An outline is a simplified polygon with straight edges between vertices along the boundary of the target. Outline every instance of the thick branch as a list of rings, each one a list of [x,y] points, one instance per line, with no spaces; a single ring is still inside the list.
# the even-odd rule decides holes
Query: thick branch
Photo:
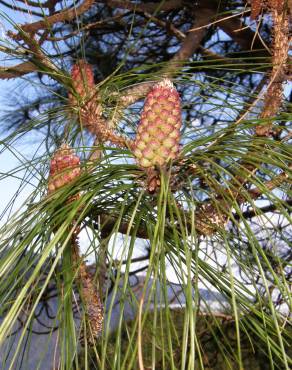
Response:
[[[242,50],[248,51],[253,53],[258,57],[269,57],[271,56],[269,52],[265,47],[258,33],[253,32],[250,28],[248,28],[242,23],[240,19],[235,18],[231,18],[219,22],[218,26],[240,46]]]
[[[74,7],[71,9],[67,9],[60,12],[47,17],[43,20],[38,21],[33,23],[20,26],[21,30],[24,32],[33,33],[33,34],[42,29],[48,29],[54,24],[58,22],[70,21],[74,19],[88,10],[93,4],[95,0],[84,0],[82,4],[78,7]],[[17,37],[20,39],[22,38],[21,32]]]
[[[168,65],[163,72],[163,75],[169,77],[177,72],[181,67],[184,61],[190,58],[200,46],[201,43],[205,35],[206,35],[207,29],[203,28],[196,31],[190,31],[184,40],[180,49],[171,60]],[[213,11],[207,8],[200,8],[200,17],[198,17],[194,24],[198,27],[207,24],[212,17],[213,17],[214,13]]]
[[[169,11],[180,8],[184,5],[182,0],[170,0],[159,3],[159,2],[154,3],[150,2],[145,4],[142,3],[136,4],[130,1],[124,0],[107,0],[106,2],[108,6],[116,8],[118,8],[135,11],[146,12],[154,12],[158,10],[161,11]]]
[[[29,62],[24,62],[17,65],[10,67],[0,67],[0,79],[8,79],[22,76],[28,73],[34,72],[38,70],[38,69],[33,63]]]

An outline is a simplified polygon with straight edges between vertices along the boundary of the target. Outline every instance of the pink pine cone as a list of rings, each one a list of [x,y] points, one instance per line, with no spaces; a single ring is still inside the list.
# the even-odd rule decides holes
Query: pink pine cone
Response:
[[[49,177],[48,182],[48,192],[49,194],[73,181],[77,177],[79,176],[81,171],[80,166],[80,160],[78,156],[74,154],[73,150],[66,144],[62,144],[62,145],[54,154],[51,160],[50,167]]]
[[[81,99],[85,99],[87,97],[91,95],[95,87],[93,70],[91,65],[84,60],[79,60],[72,66],[71,72],[72,84],[77,94]],[[69,102],[71,106],[76,105],[77,101],[76,96],[69,92]]]
[[[139,125],[138,124],[137,135],[134,144],[134,153],[137,162],[141,167],[148,168],[157,165],[164,166],[169,160],[177,158],[179,152],[180,130],[182,123],[180,97],[173,84],[169,79],[166,79],[156,84],[148,94],[146,98]]]

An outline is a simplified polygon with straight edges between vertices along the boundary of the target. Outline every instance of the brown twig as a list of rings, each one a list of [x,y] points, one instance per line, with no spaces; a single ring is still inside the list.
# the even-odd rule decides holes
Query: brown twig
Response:
[[[157,25],[163,28],[168,32],[175,36],[180,40],[182,41],[186,38],[186,34],[181,31],[175,27],[172,23],[168,23],[156,17],[148,12],[143,12],[144,16],[150,20]]]

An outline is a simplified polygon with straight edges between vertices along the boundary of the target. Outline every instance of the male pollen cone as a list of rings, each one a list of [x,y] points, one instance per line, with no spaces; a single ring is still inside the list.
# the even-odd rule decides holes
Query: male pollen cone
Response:
[[[180,98],[178,93],[172,82],[168,79],[165,79],[155,85],[147,95],[142,113],[140,122],[138,126],[136,138],[134,144],[134,154],[139,165],[144,168],[149,168],[158,165],[162,166],[170,160],[177,158],[179,152],[180,130],[182,123]]]
[[[91,65],[84,60],[79,60],[72,66],[71,72],[72,84],[77,94],[81,99],[85,99],[86,97],[90,96],[93,91],[95,87],[93,70]],[[75,96],[71,93],[69,93],[69,102],[71,106],[77,105],[77,100]]]
[[[50,165],[50,169],[48,183],[48,192],[49,194],[73,181],[77,177],[79,176],[81,171],[80,166],[80,160],[78,156],[74,154],[74,151],[66,144],[62,144],[60,148],[56,151],[51,159]]]

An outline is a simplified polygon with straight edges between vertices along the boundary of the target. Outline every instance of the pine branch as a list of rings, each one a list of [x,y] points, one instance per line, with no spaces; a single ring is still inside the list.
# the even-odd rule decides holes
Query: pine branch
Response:
[[[77,17],[89,10],[94,3],[94,0],[84,0],[78,7],[74,7],[71,9],[66,9],[59,12],[48,17],[43,20],[39,21],[29,24],[20,25],[21,33],[15,36],[15,40],[20,40],[23,38],[22,33],[25,32],[29,34],[34,34],[38,31],[44,29],[48,29],[56,23],[59,22],[69,22],[73,20]]]
[[[188,32],[187,37],[182,33],[170,25],[169,30],[177,37],[182,40],[182,44],[179,50],[161,71],[161,76],[171,78],[178,72],[185,62],[194,54],[196,50],[200,50],[200,44],[207,31],[207,26],[212,25],[212,20],[215,18],[218,11],[218,2],[213,0],[198,2],[193,9],[194,14],[200,14],[200,17],[196,17],[196,20]],[[231,37],[234,41],[240,45],[243,50],[250,50],[252,45],[255,52],[249,52],[249,57],[255,55],[258,57],[269,57],[270,55],[265,48],[261,38],[249,28],[243,27],[241,21],[235,18],[228,18],[218,22],[218,26]],[[143,83],[125,90],[119,98],[118,109],[123,109],[144,97],[150,90],[154,83]],[[167,26],[164,22],[154,17],[145,10],[146,9],[137,9],[142,12],[150,19],[161,26]]]
[[[207,31],[206,29],[200,29],[199,31],[195,31],[189,32],[183,40],[182,44],[179,50],[169,62],[162,69],[159,74],[163,78],[172,78],[175,74],[179,72],[184,63],[193,55],[196,50],[200,48],[200,45]],[[123,109],[144,97],[151,89],[156,82],[146,82],[138,85],[134,87],[129,88],[122,92],[122,94],[119,98],[118,105],[119,109]],[[200,17],[193,23],[193,27],[201,26],[203,24],[207,24],[212,17],[214,16],[214,12],[207,9],[202,8],[200,11]]]
[[[135,11],[144,12],[168,11],[179,9],[183,6],[183,1],[181,0],[167,0],[162,2],[154,3],[156,2],[151,3],[151,2],[145,4],[141,3],[137,3],[137,4],[127,0],[105,0],[106,4],[111,7],[116,8]]]
[[[30,62],[24,62],[19,64],[12,67],[0,67],[0,79],[9,79],[19,77],[29,73],[38,71],[37,67],[34,63]]]

